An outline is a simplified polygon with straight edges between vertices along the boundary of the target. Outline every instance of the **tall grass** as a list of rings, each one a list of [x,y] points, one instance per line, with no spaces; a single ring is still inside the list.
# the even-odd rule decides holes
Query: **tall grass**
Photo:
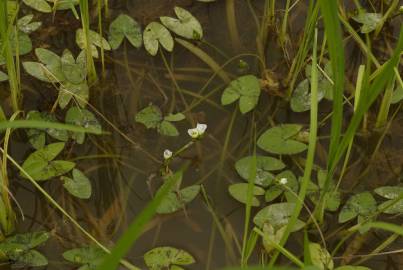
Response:
[[[11,31],[15,31],[12,25],[14,18],[10,21],[9,18],[7,1],[2,0],[0,3],[0,36],[2,45],[0,49],[0,53],[5,59],[6,63],[6,67],[9,79],[9,83],[11,95],[11,104],[15,113],[19,110],[20,97],[21,95],[19,79],[18,70],[13,54],[13,48],[16,44],[10,44],[10,35]],[[17,38],[14,39],[17,40]]]
[[[90,24],[89,5],[88,0],[80,0],[79,2],[81,17],[82,28],[85,36],[85,42],[86,60],[87,58],[86,64],[88,75],[89,82],[92,83],[96,81],[97,79],[97,74],[96,70],[92,53],[90,38],[89,34],[90,30]]]

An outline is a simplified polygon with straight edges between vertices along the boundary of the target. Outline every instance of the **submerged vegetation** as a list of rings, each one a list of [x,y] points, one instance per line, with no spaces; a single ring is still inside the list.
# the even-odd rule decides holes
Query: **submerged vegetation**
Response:
[[[403,111],[402,54],[403,50],[402,7],[399,0],[364,1],[186,0],[109,1],[105,0],[0,0],[0,255],[1,265],[11,268],[76,269],[309,269],[330,270],[401,269],[403,264],[403,183]]]

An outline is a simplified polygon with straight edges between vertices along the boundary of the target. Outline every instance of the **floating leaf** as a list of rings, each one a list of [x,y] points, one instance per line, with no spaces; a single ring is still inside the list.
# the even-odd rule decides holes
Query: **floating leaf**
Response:
[[[269,129],[262,134],[259,138],[257,144],[259,147],[268,152],[276,154],[288,154],[290,155],[299,153],[307,149],[307,146],[303,143],[295,140],[297,136],[300,132],[302,128],[302,125],[292,124],[283,124]]]
[[[142,37],[141,26],[134,19],[127,15],[121,14],[110,24],[109,31],[109,41],[110,45],[113,50],[117,49],[120,46],[124,39],[126,37],[133,46],[137,48],[141,47],[142,43]]]
[[[363,192],[352,196],[349,199],[343,207],[339,215],[339,222],[342,223],[346,222],[358,216],[366,217],[375,212],[377,208],[376,202],[371,193],[367,192]]]
[[[82,268],[85,269],[93,269],[102,262],[102,260],[106,253],[101,249],[97,247],[89,246],[88,247],[84,247],[72,249],[67,251],[63,253],[63,258],[66,260],[75,264],[84,265],[89,267],[87,268]]]
[[[247,75],[240,77],[230,83],[230,84],[224,91],[221,97],[221,102],[224,106],[232,103],[239,99],[240,111],[244,114],[250,111],[255,108],[258,102],[261,90],[259,80],[253,75]]]
[[[287,171],[282,172],[275,177],[276,181],[275,180],[275,185],[272,186],[268,189],[267,190],[265,194],[265,198],[266,202],[270,202],[274,200],[278,197],[283,193],[287,194],[288,201],[291,202],[295,201],[295,194],[290,193],[290,190],[294,192],[294,193],[298,192],[298,182],[295,176],[292,172],[293,171],[285,170]],[[287,183],[283,184],[279,183],[279,181],[284,178],[287,179]]]
[[[200,191],[200,186],[198,185],[192,185],[194,186],[190,186],[183,189],[178,192],[177,191],[173,191],[166,196],[162,201],[157,209],[157,213],[162,214],[167,214],[172,213],[184,208],[185,205],[190,202],[193,201]]]
[[[373,191],[377,194],[387,199],[395,199],[399,197],[403,192],[403,187],[397,186],[385,186],[377,188]]]
[[[51,7],[47,2],[46,0],[23,0],[24,3],[28,6],[36,10],[44,13],[48,13],[52,12],[52,8]]]
[[[294,203],[279,203],[275,204],[272,204],[264,208],[257,213],[252,221],[261,229],[265,223],[270,224],[276,231],[287,224],[293,212],[295,205]],[[293,230],[294,231],[301,229],[305,225],[301,220],[297,220],[297,222]]]
[[[328,251],[320,246],[319,244],[315,243],[309,243],[309,250],[311,259],[313,264],[317,267],[322,270],[330,270],[334,269],[334,265],[332,257]]]
[[[90,44],[88,46],[90,49],[94,58],[98,58],[98,52],[96,48],[97,47],[102,48],[107,51],[112,49],[111,48],[111,47],[107,40],[104,38],[98,33],[94,31],[90,30],[88,34],[89,38],[89,42]],[[86,41],[85,34],[82,28],[76,30],[76,42],[80,49],[85,50],[86,50]]]
[[[152,56],[156,55],[158,51],[159,45],[160,43],[167,51],[171,52],[172,51],[174,46],[174,42],[172,37],[170,33],[164,26],[157,22],[150,22],[152,23],[148,24],[144,31],[143,36],[144,44],[145,48]]]
[[[378,209],[387,214],[402,214],[403,212],[403,199],[401,199],[396,202],[393,200],[389,200],[382,203],[378,206]]]
[[[248,183],[236,183],[238,184],[233,184],[229,186],[228,190],[231,196],[238,201],[244,204],[248,203],[247,202]],[[254,185],[253,190],[252,201],[251,206],[257,207],[260,206],[260,202],[256,196],[262,195],[266,192],[261,187],[255,186]]]
[[[186,118],[184,114],[180,113],[175,113],[177,114],[170,114],[164,117],[164,120],[172,122],[176,122],[184,120]]]
[[[48,263],[48,261],[44,255],[43,255],[39,252],[35,250],[29,250],[24,252],[18,253],[13,253],[8,255],[9,259],[10,259],[15,262],[14,265],[15,268],[30,267],[37,267],[46,266]]]
[[[61,58],[61,65],[62,71],[64,75],[68,81],[74,84],[79,84],[85,80],[87,72],[84,63],[75,59],[70,51],[66,49],[66,51],[65,49]]]
[[[369,33],[375,30],[382,21],[382,14],[376,13],[362,13],[358,15],[353,17],[353,19],[361,24],[362,24],[360,31],[364,34]]]
[[[153,249],[149,251],[144,255],[144,259],[146,264],[151,270],[168,269],[172,269],[171,266],[176,265],[187,265],[194,264],[195,260],[192,255],[184,250],[178,249],[171,247],[166,246],[164,247],[158,247]]]
[[[144,125],[148,128],[157,128],[163,118],[162,119],[162,114],[160,110],[157,106],[150,104],[150,105],[142,110],[136,114],[135,119],[135,121]]]
[[[170,136],[178,136],[179,134],[178,130],[176,128],[173,124],[165,120],[161,122],[158,127],[158,132],[163,135]]]
[[[394,91],[392,95],[391,104],[395,104],[398,103],[403,100],[403,88],[400,84]]]
[[[27,15],[19,19],[18,18],[17,25],[18,29],[22,32],[29,34],[37,30],[42,24],[41,22],[32,22],[33,16],[32,14],[28,15]]]
[[[97,132],[101,132],[102,128],[96,117],[95,117],[93,113],[85,109],[77,107],[72,107],[67,111],[65,119],[66,123],[75,125],[83,127],[89,130]],[[85,133],[79,132],[76,132],[72,133],[72,138],[76,140],[78,144],[82,144],[84,142],[85,138]]]
[[[63,177],[60,179],[64,182],[63,185],[69,193],[76,197],[83,199],[88,199],[91,195],[92,191],[91,184],[90,180],[79,170],[74,168],[72,172],[73,178],[65,177]]]
[[[256,177],[254,183],[261,186],[266,187],[271,183],[274,177],[270,171],[282,170],[286,166],[283,162],[275,158],[263,156],[256,156]],[[253,162],[253,156],[249,156],[241,159],[236,162],[235,167],[239,175],[245,180],[249,181],[249,176],[251,165],[252,160]]]
[[[163,25],[178,35],[190,39],[195,39],[200,40],[203,36],[203,31],[201,26],[199,22],[191,13],[184,9],[179,7],[175,7],[174,9],[176,16],[177,14],[178,19],[169,17],[159,17]]]
[[[6,240],[0,244],[1,245],[17,244],[21,246],[21,247],[24,251],[27,250],[34,248],[42,244],[48,240],[50,236],[48,232],[42,231],[38,232],[28,232],[30,233],[17,234],[13,236],[6,238]]]
[[[78,105],[82,108],[85,108],[88,102],[89,96],[89,90],[88,85],[86,81],[81,82],[83,83],[77,84],[73,84],[69,82],[66,82],[60,86],[58,101],[60,108],[64,109],[70,102],[73,98],[77,101]]]

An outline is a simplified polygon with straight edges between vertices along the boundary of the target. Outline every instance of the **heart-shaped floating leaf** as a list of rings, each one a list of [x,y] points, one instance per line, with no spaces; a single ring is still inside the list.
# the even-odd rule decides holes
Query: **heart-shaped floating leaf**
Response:
[[[112,49],[111,48],[111,47],[107,40],[104,38],[98,33],[94,31],[90,30],[89,29],[88,35],[89,41],[89,45],[92,55],[94,58],[98,58],[98,54],[97,47],[102,48],[107,51]],[[81,28],[76,30],[76,42],[80,49],[85,50],[86,50],[86,41],[85,34],[84,30]]]
[[[221,102],[223,105],[227,105],[239,100],[240,111],[244,114],[250,111],[255,108],[258,102],[261,91],[260,84],[259,80],[253,75],[246,75],[241,77],[240,77],[230,83],[230,84],[224,91],[221,97]]]
[[[175,191],[170,192],[162,201],[157,209],[156,213],[162,214],[166,214],[173,213],[179,210],[184,208],[185,205],[194,200],[200,191],[200,186],[198,185],[194,185],[182,189],[179,192]]]
[[[190,39],[195,39],[200,40],[203,36],[203,31],[201,25],[197,19],[188,11],[184,9],[179,7],[175,7],[174,9],[176,16],[177,14],[178,19],[169,17],[159,17],[163,25],[178,35]]]
[[[269,172],[283,169],[286,166],[283,162],[275,158],[263,156],[256,156],[256,177],[254,183],[261,186],[266,187],[273,181],[274,175]],[[241,159],[236,162],[235,167],[239,175],[245,180],[249,181],[249,176],[251,165],[253,160],[253,156],[249,156]]]
[[[266,202],[270,202],[274,200],[278,197],[283,193],[285,193],[289,202],[294,202],[295,200],[295,195],[298,191],[298,183],[297,179],[292,171],[287,170],[283,172],[282,172],[275,177],[275,185],[271,186],[266,192],[265,194],[265,198]],[[279,183],[282,179],[286,179],[286,183],[284,184]]]
[[[92,191],[91,183],[89,179],[86,177],[84,173],[77,169],[73,169],[72,173],[73,177],[74,178],[65,177],[61,177],[61,180],[64,182],[63,185],[69,193],[76,197],[83,199],[87,199],[90,198]]]
[[[63,149],[66,143],[55,143],[46,146],[43,148],[36,151],[29,156],[24,162],[22,167],[27,174],[31,176],[34,180],[39,181],[44,181],[54,177],[60,176],[68,172],[74,168],[75,163],[66,161],[58,160],[54,161],[54,159]],[[25,172],[21,175],[26,178]]]
[[[272,204],[264,208],[257,213],[254,218],[253,221],[258,228],[262,228],[265,223],[270,224],[276,231],[287,224],[293,212],[295,205],[294,203],[275,203],[277,204]],[[293,230],[295,231],[300,229],[304,226],[304,222],[298,220]]]
[[[248,187],[249,183],[236,183],[238,184],[233,184],[229,186],[228,190],[231,196],[238,201],[246,205],[248,196],[247,195]],[[251,206],[257,207],[260,206],[260,202],[256,196],[260,196],[264,194],[266,192],[261,187],[255,186],[254,185],[253,190]]]
[[[172,247],[165,246],[163,247],[158,247],[153,249],[149,251],[144,255],[144,259],[146,264],[149,269],[173,269],[172,266],[177,265],[188,265],[192,264],[196,261],[191,254],[184,250],[179,249]]]
[[[23,0],[24,3],[28,6],[36,10],[44,13],[48,13],[52,12],[52,8],[51,7],[47,2],[46,0]]]
[[[89,90],[88,85],[86,81],[81,82],[83,83],[77,84],[73,84],[69,82],[65,82],[65,83],[61,85],[59,92],[58,101],[58,103],[61,109],[64,109],[70,102],[74,97],[75,100],[81,108],[85,108],[88,102],[89,96]]]
[[[83,268],[86,269],[94,269],[90,266],[94,266],[102,260],[106,253],[101,249],[97,247],[89,246],[88,247],[84,247],[72,249],[67,251],[63,253],[63,258],[68,261],[76,264],[83,265],[88,265],[88,268]]]
[[[174,115],[173,114],[163,117],[161,111],[157,106],[150,104],[149,106],[143,109],[135,115],[135,121],[144,125],[148,128],[152,128],[157,129],[160,134],[168,136],[178,136],[179,134],[177,129],[171,122],[180,121],[184,119],[184,115],[179,113]]]
[[[79,84],[85,80],[87,72],[86,70],[85,61],[80,60],[84,57],[78,57],[76,62],[74,57],[70,51],[66,49],[66,51],[65,49],[61,58],[61,65],[62,71],[64,75],[68,81],[74,84]]]
[[[309,249],[310,255],[312,262],[312,264],[318,267],[318,269],[327,269],[332,270],[334,267],[334,265],[332,257],[328,251],[320,246],[319,244],[315,243],[309,243]]]
[[[340,223],[346,222],[358,216],[367,217],[377,209],[377,205],[375,200],[372,195],[368,192],[364,192],[352,196],[348,200],[342,209],[339,215],[338,219]]]
[[[296,154],[302,152],[307,149],[307,145],[294,139],[300,132],[303,126],[295,124],[284,124],[269,129],[262,134],[259,138],[257,144],[260,148],[268,152],[276,154],[290,154],[288,155]]]
[[[172,36],[168,30],[161,24],[157,22],[150,22],[152,23],[148,24],[144,31],[143,36],[144,44],[145,48],[148,52],[150,54],[154,57],[157,53],[159,48],[159,44],[161,44],[167,51],[172,52],[174,46],[174,42]]]
[[[109,31],[109,41],[110,45],[113,50],[117,49],[120,46],[124,39],[126,37],[133,46],[137,48],[141,47],[142,43],[142,35],[141,26],[134,19],[127,15],[121,14],[110,24]]]
[[[98,132],[102,132],[102,127],[93,113],[85,109],[84,109],[77,107],[72,107],[67,111],[66,115],[65,120],[66,123],[80,126],[92,131]],[[78,144],[82,144],[84,142],[85,138],[85,133],[79,132],[74,132],[71,136]]]
[[[353,19],[361,24],[362,24],[360,31],[364,34],[369,33],[375,30],[382,21],[382,14],[376,13],[362,13],[358,15],[353,17]]]
[[[29,34],[37,30],[42,24],[41,22],[32,22],[33,16],[32,14],[28,15],[27,15],[19,19],[18,18],[17,25],[18,29],[22,32]]]

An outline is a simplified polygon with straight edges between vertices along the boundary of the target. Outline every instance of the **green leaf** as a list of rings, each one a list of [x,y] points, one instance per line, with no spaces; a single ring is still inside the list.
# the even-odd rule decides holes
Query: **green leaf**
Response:
[[[80,126],[92,131],[101,132],[102,128],[100,124],[97,119],[92,112],[88,111],[88,110],[77,107],[72,107],[67,111],[66,115],[65,120],[66,123]],[[85,133],[80,132],[76,132],[72,134],[72,138],[76,140],[79,144],[83,144],[85,137]]]
[[[375,189],[374,192],[384,198],[389,199],[395,199],[399,197],[403,192],[403,187],[399,186],[384,186]]]
[[[283,162],[275,158],[264,156],[256,156],[256,177],[254,183],[261,186],[266,187],[271,183],[274,178],[273,174],[269,172],[283,169],[286,166]],[[235,167],[239,175],[244,179],[248,181],[249,179],[250,168],[253,157],[249,156],[241,159],[236,162]]]
[[[319,244],[315,243],[309,243],[309,250],[310,252],[313,265],[317,266],[319,269],[324,270],[330,270],[334,269],[334,265],[332,257],[328,251],[320,246]]]
[[[98,261],[104,257],[105,253],[102,249],[98,248],[99,247],[87,246],[89,247],[84,247],[72,249],[67,251],[63,253],[63,258],[66,260],[75,264],[83,265],[87,264],[88,265],[93,265],[93,263]]]
[[[361,24],[362,24],[360,32],[364,34],[369,33],[375,30],[382,21],[382,14],[376,13],[362,13],[358,15],[351,18],[353,18],[353,19]]]
[[[185,38],[191,39],[195,39],[200,40],[203,36],[203,31],[201,26],[199,22],[191,13],[184,9],[179,7],[175,7],[174,9],[176,16],[177,14],[178,19],[164,16],[159,18],[163,25],[176,34]]]
[[[346,265],[342,266],[335,268],[335,270],[371,270],[370,268],[362,266],[357,266]]]
[[[310,88],[309,80],[305,79],[300,83],[298,85],[294,91],[292,96],[290,102],[291,109],[295,112],[302,112],[307,111],[309,110],[311,105],[310,106],[311,101]]]
[[[63,82],[66,80],[65,76],[62,71],[62,64],[61,57],[49,50],[41,48],[37,48],[36,50],[35,48],[35,53],[41,63],[42,62],[45,66],[45,68],[41,67],[45,76],[45,81],[56,82]]]
[[[91,183],[89,179],[79,170],[74,168],[72,172],[73,178],[66,177],[62,177],[61,180],[64,182],[63,185],[70,194],[81,199],[86,199],[90,198],[92,191]]]
[[[254,218],[253,221],[258,228],[262,228],[265,223],[269,224],[276,230],[280,229],[280,228],[286,226],[292,214],[295,204],[293,203],[275,203],[277,204],[272,204],[264,208],[257,213]],[[304,224],[301,220],[297,220],[294,230],[298,230],[302,228]]]
[[[239,99],[240,111],[244,114],[250,111],[255,108],[258,102],[261,90],[259,80],[253,75],[246,75],[238,78],[230,83],[230,84],[224,91],[221,98],[221,102],[224,106],[232,103]]]
[[[9,255],[9,258],[14,261],[15,261],[14,266],[15,268],[28,267],[37,267],[46,266],[48,263],[48,261],[44,255],[35,250],[28,250],[28,251],[20,253],[12,254]]]
[[[49,76],[48,71],[47,73],[46,68],[43,64],[36,62],[31,62],[27,61],[29,62],[23,62],[23,66],[26,72],[30,75],[42,81],[47,82],[52,82],[52,76]]]
[[[359,215],[364,217],[368,216],[376,211],[377,207],[376,202],[371,193],[367,192],[363,192],[352,196],[349,199],[343,207],[339,215],[339,222],[342,223],[346,222],[354,218]]]
[[[64,75],[67,80],[73,84],[79,84],[85,80],[87,72],[85,65],[79,61],[76,61],[72,54],[68,49],[64,50],[63,54],[61,58],[61,68]]]
[[[403,100],[403,88],[400,84],[394,91],[392,96],[391,103],[391,104],[395,104],[398,103]]]
[[[142,110],[136,114],[135,119],[135,121],[144,125],[148,128],[157,128],[162,120],[162,114],[160,110],[157,106],[150,104],[150,105]]]
[[[110,45],[113,50],[117,49],[120,46],[124,39],[126,37],[133,46],[137,48],[141,47],[142,43],[142,34],[141,27],[138,22],[129,16],[124,14],[120,14],[110,25],[109,30],[109,41]]]
[[[51,7],[47,2],[48,1],[42,0],[23,0],[24,3],[28,6],[36,10],[44,13],[48,13],[52,12],[52,8]]]
[[[287,170],[283,172],[282,172],[275,177],[276,181],[275,180],[275,185],[270,187],[266,192],[265,194],[265,198],[266,202],[270,202],[274,200],[283,193],[285,193],[290,195],[288,195],[291,199],[287,201],[294,202],[295,200],[295,195],[293,194],[288,194],[291,192],[288,190],[292,190],[294,193],[298,192],[298,183],[297,179],[293,173],[292,171]],[[279,181],[283,178],[287,179],[287,183],[285,184],[280,184]]]
[[[269,129],[262,134],[259,138],[257,144],[259,147],[268,152],[276,154],[286,154],[290,155],[299,153],[304,151],[308,148],[305,144],[295,140],[296,137],[300,132],[303,126],[295,124],[283,124]]]
[[[382,203],[378,206],[378,209],[382,210],[383,213],[388,214],[402,214],[403,212],[403,199],[401,199],[396,202],[393,201],[395,200],[389,200]]]
[[[165,120],[161,122],[158,127],[158,132],[163,135],[170,136],[178,136],[179,134],[178,130],[176,128],[173,124]]]
[[[236,183],[238,184],[233,184],[229,186],[228,190],[231,196],[238,201],[244,204],[248,203],[247,202],[247,197],[248,183]],[[260,206],[260,202],[256,196],[262,195],[266,192],[261,187],[255,186],[253,188],[253,195],[252,202],[251,206],[257,207]]]
[[[184,250],[178,249],[171,247],[166,246],[162,247],[158,247],[153,249],[149,251],[144,255],[144,259],[146,264],[148,268],[152,270],[165,269],[172,269],[171,266],[174,265],[187,265],[194,264],[195,260],[192,255]]]
[[[12,44],[13,54],[16,55],[18,47],[18,51],[19,55],[25,55],[31,52],[32,50],[32,42],[30,38],[26,33],[19,31],[11,31],[10,34],[10,43]]]
[[[179,191],[180,192],[174,191],[170,192],[162,201],[157,209],[157,213],[162,214],[167,214],[172,213],[184,208],[185,205],[190,202],[194,200],[200,191],[200,186],[198,185],[194,185],[185,188]]]
[[[15,244],[21,245],[24,251],[27,250],[34,248],[42,244],[48,240],[50,236],[48,232],[42,231],[38,232],[32,232],[20,234],[17,234],[13,236],[6,238],[0,245],[4,245]]]
[[[70,102],[73,98],[77,101],[78,105],[82,108],[85,108],[87,105],[89,97],[89,90],[88,85],[86,81],[81,82],[83,83],[78,84],[74,84],[69,82],[65,82],[60,88],[59,92],[58,101],[60,108],[64,109]]]
[[[65,10],[72,9],[74,13],[73,7],[74,9],[74,6],[79,4],[79,0],[46,0],[53,3],[55,7],[53,7],[57,10]]]
[[[18,29],[22,32],[29,34],[37,30],[42,24],[42,22],[31,22],[33,18],[33,15],[31,14],[29,15],[27,15],[19,19],[18,18],[17,25]]]
[[[184,114],[180,113],[175,113],[177,114],[170,114],[164,117],[164,120],[172,122],[176,122],[184,120],[186,118]]]
[[[154,57],[157,53],[159,48],[159,44],[161,44],[167,51],[172,52],[174,46],[174,42],[172,37],[170,33],[164,26],[157,22],[150,22],[152,23],[148,24],[144,31],[143,36],[145,49]]]
[[[97,47],[102,48],[107,51],[112,49],[111,48],[111,47],[107,40],[104,38],[98,33],[94,31],[90,30],[89,31],[89,43],[91,43],[87,46],[90,47],[92,54],[94,58],[98,58],[98,52],[96,48]],[[85,50],[86,48],[86,40],[84,32],[82,28],[76,30],[76,42],[80,49]]]

